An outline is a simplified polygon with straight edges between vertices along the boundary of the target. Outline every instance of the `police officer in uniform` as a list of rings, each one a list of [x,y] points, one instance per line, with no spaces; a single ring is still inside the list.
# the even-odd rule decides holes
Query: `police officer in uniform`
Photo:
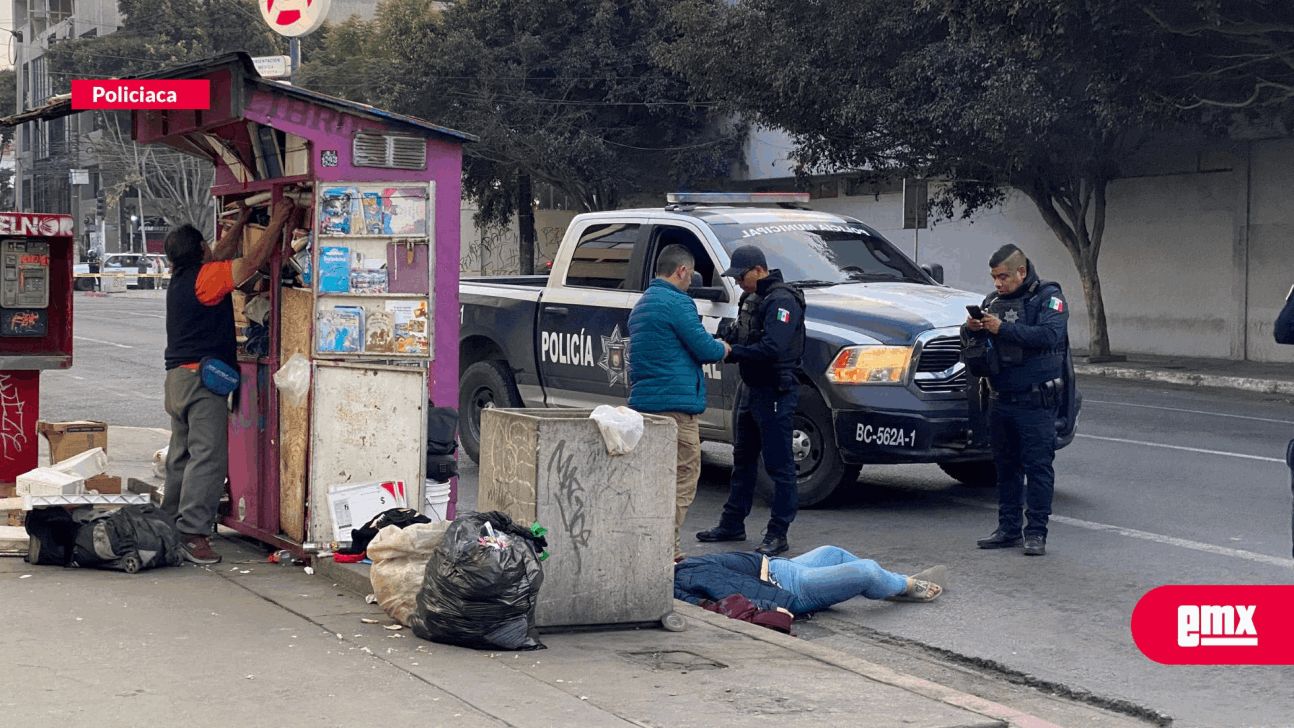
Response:
[[[793,420],[798,401],[798,381],[795,374],[805,347],[804,298],[801,291],[785,283],[779,270],[769,271],[764,253],[756,246],[742,246],[733,251],[731,265],[723,275],[734,278],[744,292],[740,300],[737,326],[722,338],[733,346],[725,361],[736,362],[744,385],[737,407],[730,494],[717,527],[695,534],[700,542],[745,541],[744,520],[752,509],[760,453],[776,489],[764,540],[755,551],[770,556],[788,551],[787,532],[798,511],[797,474],[792,450]]]
[[[1054,490],[1054,455],[1056,447],[1056,416],[1066,389],[1062,376],[1068,354],[1067,326],[1069,311],[1059,284],[1039,279],[1035,268],[1018,247],[1008,244],[992,254],[989,263],[996,290],[983,301],[981,319],[968,316],[965,326],[970,332],[986,332],[998,360],[997,372],[980,381],[988,390],[988,422],[999,493],[998,529],[977,542],[980,549],[1022,547],[1025,555],[1044,556]]]

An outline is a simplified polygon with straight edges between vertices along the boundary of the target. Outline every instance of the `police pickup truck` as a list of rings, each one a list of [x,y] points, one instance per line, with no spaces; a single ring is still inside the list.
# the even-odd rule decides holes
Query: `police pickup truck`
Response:
[[[763,250],[770,265],[805,293],[807,334],[793,444],[802,506],[824,501],[839,485],[855,483],[862,465],[873,463],[936,463],[951,477],[969,484],[992,485],[994,472],[977,402],[967,403],[968,376],[960,359],[959,327],[966,317],[966,304],[979,304],[983,296],[943,286],[941,267],[920,268],[874,229],[849,217],[774,204],[807,202],[807,195],[672,194],[666,207],[580,214],[569,226],[546,276],[463,278],[460,288],[460,440],[469,457],[479,459],[480,411],[490,407],[592,407],[627,403],[631,352],[627,329],[629,312],[652,280],[655,260],[665,245],[682,244],[694,253],[697,271],[690,289],[705,328],[713,333],[735,319],[740,289],[722,275],[735,248],[752,243]],[[699,419],[704,440],[732,443],[734,411],[741,385],[735,364],[706,365],[708,408]],[[1073,439],[1073,416],[1057,422],[1062,445]],[[763,492],[771,492],[771,484],[760,468]]]

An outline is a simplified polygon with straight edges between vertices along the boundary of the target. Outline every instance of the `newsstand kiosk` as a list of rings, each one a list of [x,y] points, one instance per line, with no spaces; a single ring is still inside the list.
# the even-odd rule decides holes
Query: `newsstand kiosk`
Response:
[[[456,407],[458,366],[458,299],[461,145],[473,136],[259,77],[248,55],[235,53],[138,78],[209,80],[212,108],[198,111],[132,111],[132,136],[138,144],[160,143],[210,160],[216,167],[212,190],[218,231],[236,216],[239,203],[264,213],[286,196],[311,210],[299,229],[287,232],[264,277],[236,300],[242,334],[239,353],[243,381],[230,422],[230,498],[223,525],[300,555],[304,541],[328,541],[355,526],[346,502],[333,499],[346,485],[403,482],[408,506],[423,510],[428,407]],[[298,405],[279,393],[273,375],[298,353],[309,363],[308,397]],[[452,518],[455,492],[450,491],[446,516]],[[259,232],[250,224],[245,240]]]

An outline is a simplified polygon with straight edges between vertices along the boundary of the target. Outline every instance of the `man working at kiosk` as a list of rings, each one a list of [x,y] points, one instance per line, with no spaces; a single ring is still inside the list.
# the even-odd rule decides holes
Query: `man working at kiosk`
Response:
[[[235,223],[212,249],[193,225],[183,225],[168,233],[163,246],[174,271],[167,294],[167,346],[165,352],[165,408],[171,419],[171,436],[167,457],[163,510],[175,518],[185,559],[196,564],[212,564],[221,561],[209,543],[228,470],[228,397],[209,388],[200,369],[209,362],[219,369],[221,362],[237,372],[236,333],[231,292],[250,279],[268,260],[295,211],[290,199],[276,204],[269,225],[239,258],[242,231],[252,212],[245,208]]]

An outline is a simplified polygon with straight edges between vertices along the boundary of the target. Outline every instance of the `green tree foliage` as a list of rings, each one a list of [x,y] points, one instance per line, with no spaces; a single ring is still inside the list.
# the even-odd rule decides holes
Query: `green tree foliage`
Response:
[[[166,67],[241,50],[254,55],[273,55],[287,53],[287,40],[272,31],[262,18],[255,0],[118,0],[118,9],[123,18],[122,25],[116,32],[92,38],[66,41],[51,48],[47,54],[55,87],[66,92],[70,78],[115,78],[154,72]]]
[[[711,108],[693,101],[688,84],[654,60],[654,47],[675,37],[668,18],[669,0],[458,0],[439,11],[427,0],[391,0],[379,7],[377,18],[369,24],[346,23],[331,31],[323,43],[331,67],[310,69],[307,82],[316,90],[370,103],[480,136],[480,141],[464,146],[464,195],[480,204],[479,222],[505,224],[516,210],[518,175],[526,175],[566,192],[588,210],[615,208],[637,194],[654,195],[678,185],[696,185],[727,174],[743,138],[740,128],[719,132]]]
[[[1120,164],[1151,133],[1175,122],[1179,109],[1163,82],[1175,64],[1168,36],[1137,5],[1085,0],[751,0],[718,6],[695,0],[681,4],[676,15],[685,35],[662,56],[707,96],[723,100],[729,109],[792,134],[802,173],[856,168],[880,175],[906,175],[933,178],[932,205],[941,217],[966,216],[1001,203],[1013,188],[1027,196],[1071,255],[1083,284],[1089,316],[1092,355],[1109,355],[1109,342],[1097,264],[1104,233],[1107,185],[1120,174]]]

